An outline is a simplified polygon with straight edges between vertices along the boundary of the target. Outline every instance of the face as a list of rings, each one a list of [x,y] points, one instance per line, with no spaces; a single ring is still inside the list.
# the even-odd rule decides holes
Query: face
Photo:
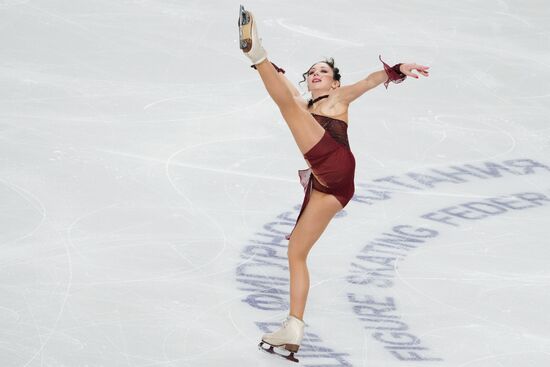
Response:
[[[339,82],[333,79],[334,73],[331,67],[327,63],[321,62],[312,66],[308,72],[307,77],[308,89],[309,91],[318,90],[329,90],[335,88],[339,86]]]

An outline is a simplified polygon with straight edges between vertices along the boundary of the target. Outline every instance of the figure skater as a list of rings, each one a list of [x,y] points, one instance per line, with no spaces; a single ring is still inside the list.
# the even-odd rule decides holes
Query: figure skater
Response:
[[[297,363],[294,353],[298,351],[304,334],[303,316],[310,284],[306,260],[309,252],[336,213],[345,207],[354,194],[355,159],[350,149],[347,134],[349,104],[369,90],[383,83],[387,90],[389,82],[400,83],[408,76],[419,78],[414,69],[427,78],[429,67],[411,63],[400,63],[390,67],[379,56],[384,68],[353,84],[341,86],[339,69],[335,67],[333,59],[317,62],[303,74],[312,98],[307,102],[284,75],[285,71],[269,61],[257,32],[255,17],[241,6],[238,24],[240,47],[259,74],[270,96],[277,105],[309,167],[298,172],[305,192],[303,203],[294,228],[286,238],[289,242],[287,251],[290,275],[290,312],[279,330],[263,335],[259,347],[268,352],[278,354]],[[291,353],[286,355],[274,351],[272,347],[282,347]],[[262,348],[265,343],[270,349]]]

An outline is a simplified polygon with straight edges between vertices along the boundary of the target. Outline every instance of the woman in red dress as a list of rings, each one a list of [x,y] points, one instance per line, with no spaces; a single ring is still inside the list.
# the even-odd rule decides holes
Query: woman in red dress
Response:
[[[409,76],[418,78],[413,69],[427,77],[429,67],[411,63],[396,64],[392,68],[381,60],[385,69],[370,74],[367,78],[346,86],[340,85],[340,74],[332,59],[316,63],[303,75],[313,99],[306,101],[284,75],[284,70],[269,61],[257,33],[254,15],[241,7],[239,23],[240,47],[258,72],[270,96],[277,105],[310,169],[299,171],[299,176],[305,192],[304,200],[294,228],[287,238],[289,240],[287,253],[290,273],[290,309],[288,317],[278,331],[263,335],[260,345],[269,344],[269,351],[273,353],[273,346],[283,347],[292,353],[286,358],[295,360],[293,353],[297,351],[302,340],[304,324],[303,318],[309,287],[309,275],[306,262],[309,252],[336,213],[346,206],[354,192],[355,159],[350,149],[347,134],[349,104],[369,90],[383,83],[387,89],[389,82],[399,83]]]

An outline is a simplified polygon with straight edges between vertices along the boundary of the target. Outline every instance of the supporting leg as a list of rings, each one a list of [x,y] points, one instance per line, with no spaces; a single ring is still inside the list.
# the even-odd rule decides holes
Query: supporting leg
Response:
[[[295,317],[303,320],[303,316],[310,286],[309,272],[307,266],[307,256],[309,252],[324,231],[335,214],[342,209],[340,202],[333,195],[322,193],[313,189],[308,204],[295,228],[288,245],[288,255],[290,275],[290,314]]]

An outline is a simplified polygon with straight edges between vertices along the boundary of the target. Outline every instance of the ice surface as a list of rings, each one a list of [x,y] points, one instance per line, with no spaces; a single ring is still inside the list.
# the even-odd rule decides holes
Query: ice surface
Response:
[[[284,234],[289,233],[303,197],[297,171],[307,167],[283,118],[237,45],[238,3],[226,1],[126,0],[114,1],[0,0],[0,366],[22,366],[287,366],[293,364],[256,350],[261,334],[280,325],[288,310],[288,274]],[[550,8],[545,1],[321,1],[248,1],[242,5],[254,12],[268,54],[297,85],[307,67],[324,57],[334,57],[346,85],[382,69],[378,54],[388,63],[413,62],[430,66],[430,76],[370,90],[350,108],[349,140],[357,162],[355,199],[334,219],[309,255],[311,286],[305,316],[307,334],[297,355],[304,366],[542,367],[550,365],[550,246]]]

